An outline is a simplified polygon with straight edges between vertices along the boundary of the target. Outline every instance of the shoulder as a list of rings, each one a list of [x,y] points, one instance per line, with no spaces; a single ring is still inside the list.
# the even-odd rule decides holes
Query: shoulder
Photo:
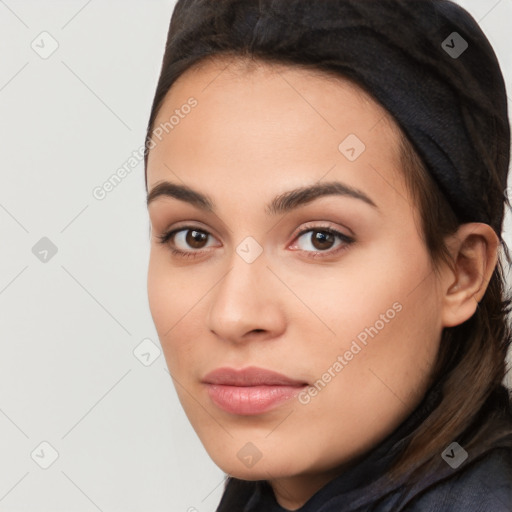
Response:
[[[468,464],[465,469],[461,468],[450,477],[446,478],[425,490],[414,498],[402,511],[407,512],[512,512],[512,447],[500,447],[492,450],[475,462]]]

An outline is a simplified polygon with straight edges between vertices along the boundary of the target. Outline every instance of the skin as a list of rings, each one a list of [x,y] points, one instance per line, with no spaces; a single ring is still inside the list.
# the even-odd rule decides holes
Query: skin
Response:
[[[215,213],[206,212],[176,198],[159,196],[148,207],[151,225],[151,244],[148,274],[148,295],[151,313],[179,399],[192,425],[211,458],[224,472],[245,480],[269,480],[279,504],[290,511],[301,507],[311,496],[392,432],[418,405],[426,391],[444,327],[461,324],[473,314],[496,265],[498,240],[493,230],[483,223],[464,224],[448,242],[456,267],[442,266],[436,275],[414,216],[419,215],[403,180],[399,164],[396,130],[383,109],[350,82],[310,70],[260,63],[245,67],[244,62],[217,58],[184,73],[167,94],[154,126],[164,122],[193,95],[199,104],[155,144],[148,155],[148,191],[163,181],[187,185],[209,196],[216,206]],[[351,345],[353,339],[399,302],[401,309],[307,405],[295,398],[264,414],[249,416],[226,413],[212,402],[201,379],[214,368],[260,366],[313,385]],[[378,208],[354,197],[333,195],[321,197],[285,214],[270,216],[264,211],[267,202],[291,189],[336,180],[366,193]],[[181,258],[171,253],[172,241],[161,245],[156,236],[188,224],[209,234],[206,239],[191,238],[191,231],[183,231],[173,239],[175,248],[190,252],[204,251],[195,258]],[[367,147],[355,161],[349,161],[337,148],[348,134],[355,134]],[[239,244],[251,235],[264,251],[250,264],[235,252]],[[355,240],[349,244],[334,236],[322,245],[314,240],[315,230],[297,236],[305,228],[333,228]],[[236,454],[250,441],[262,455],[253,467],[246,467]]]

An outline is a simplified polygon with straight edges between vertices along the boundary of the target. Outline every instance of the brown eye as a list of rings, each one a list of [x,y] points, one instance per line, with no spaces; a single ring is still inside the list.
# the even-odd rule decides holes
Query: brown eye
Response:
[[[196,249],[203,249],[203,244],[208,238],[208,234],[204,232],[196,230],[186,229],[188,230],[182,230],[187,233],[185,237],[185,243],[190,247]]]
[[[298,239],[304,239],[308,241],[313,250],[320,251],[325,251],[331,249],[335,243],[337,239],[341,239],[342,242],[348,242],[350,239],[344,235],[334,230],[325,228],[326,229],[317,228],[309,229],[302,232],[298,235]],[[303,250],[307,250],[307,243],[306,246]]]
[[[213,237],[207,232],[191,226],[186,226],[178,229],[169,231],[157,236],[159,243],[165,246],[168,246],[174,257],[192,259],[200,256],[209,251],[204,249],[209,237]]]
[[[315,248],[319,250],[323,250],[330,249],[334,243],[335,239],[334,235],[326,231],[313,230],[310,232],[314,235],[312,238],[312,243]]]
[[[355,240],[351,237],[344,234],[332,228],[318,226],[303,230],[298,234],[294,246],[303,252],[309,257],[313,258],[337,254],[350,246]],[[340,242],[336,245],[336,239]],[[306,244],[300,240],[305,240]]]

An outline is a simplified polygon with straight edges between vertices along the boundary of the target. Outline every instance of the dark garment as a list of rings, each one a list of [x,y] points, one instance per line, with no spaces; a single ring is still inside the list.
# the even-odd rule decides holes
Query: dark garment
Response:
[[[428,415],[440,401],[441,393],[438,386],[431,389],[417,408],[398,428],[358,462],[315,493],[297,512],[512,512],[512,408],[508,391],[503,386],[491,395],[482,409],[483,414],[480,418],[480,424],[485,423],[485,416],[497,410],[503,410],[502,418],[495,420],[510,426],[509,433],[483,446],[471,449],[466,460],[459,465],[457,459],[461,452],[450,450],[444,457],[454,456],[450,465],[439,455],[439,466],[411,488],[398,484],[382,486],[377,479],[384,475],[403,448],[408,436]],[[245,481],[232,478],[228,483],[216,512],[288,512],[276,502],[272,487],[265,481]]]

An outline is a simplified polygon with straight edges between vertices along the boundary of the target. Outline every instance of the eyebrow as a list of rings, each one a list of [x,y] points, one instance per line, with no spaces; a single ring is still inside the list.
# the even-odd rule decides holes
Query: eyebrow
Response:
[[[325,196],[334,195],[350,197],[363,201],[375,209],[379,209],[373,200],[360,190],[351,186],[336,181],[332,181],[293,189],[277,196],[266,205],[265,210],[268,215],[276,215],[285,213],[311,202],[316,199]],[[204,211],[214,213],[216,208],[213,200],[207,195],[197,191],[185,185],[178,184],[167,181],[163,181],[156,185],[147,195],[147,206],[160,197],[171,197],[188,203]]]

